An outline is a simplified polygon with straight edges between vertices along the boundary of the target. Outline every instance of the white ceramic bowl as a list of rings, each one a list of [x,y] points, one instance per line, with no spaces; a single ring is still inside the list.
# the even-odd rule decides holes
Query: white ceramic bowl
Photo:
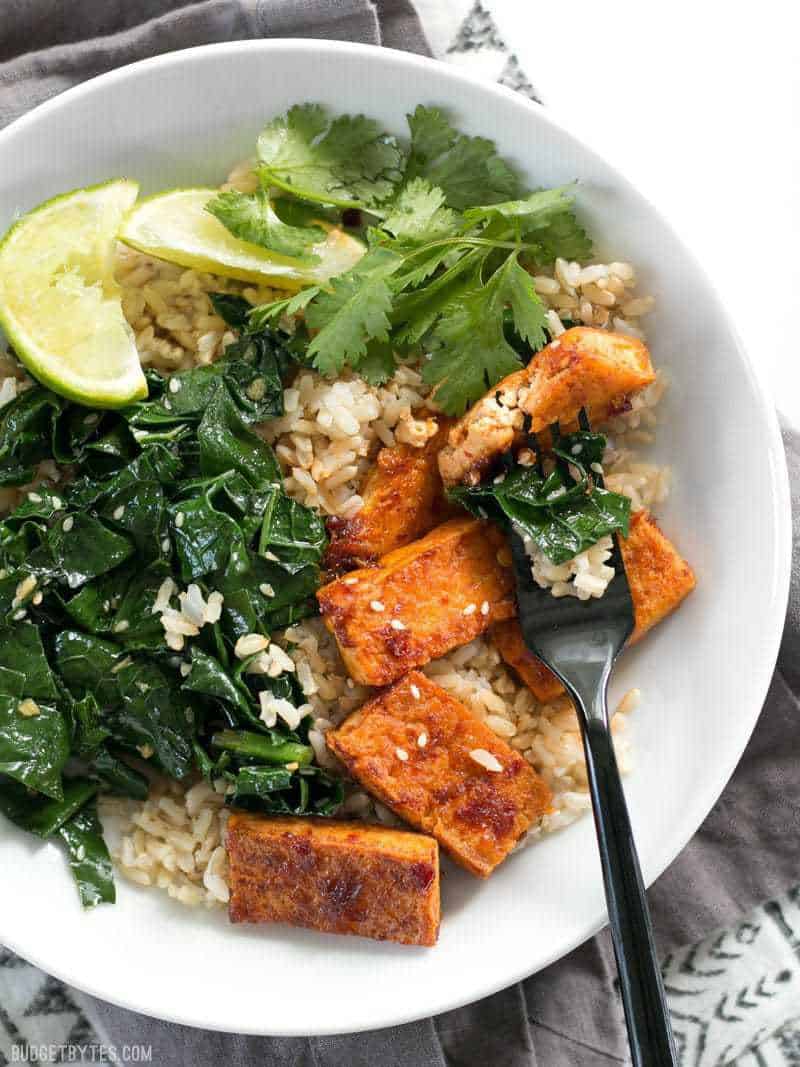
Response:
[[[776,658],[788,587],[790,529],[785,462],[775,419],[709,281],[662,217],[621,177],[531,102],[505,89],[470,80],[444,65],[398,52],[353,45],[287,40],[209,46],[163,56],[102,76],[45,104],[0,134],[0,231],[14,216],[56,193],[121,175],[141,180],[144,191],[222,181],[230,164],[252,153],[256,135],[266,120],[297,102],[321,101],[337,112],[366,112],[404,134],[404,115],[421,102],[443,105],[467,132],[491,136],[537,187],[580,179],[579,204],[601,253],[633,262],[659,305],[646,323],[656,365],[667,368],[672,381],[658,442],[658,458],[674,465],[675,488],[661,521],[697,570],[699,586],[681,611],[625,658],[615,677],[612,696],[638,683],[644,703],[633,719],[636,766],[625,785],[646,880],[650,883],[678,853],[711,808],[736,764],[758,716]],[[318,1034],[384,1027],[467,1003],[542,968],[594,933],[606,919],[593,827],[588,817],[511,858],[486,884],[449,868],[444,881],[442,938],[436,949],[412,949],[283,928],[230,926],[224,914],[188,912],[157,891],[133,888],[120,879],[118,905],[81,913],[62,853],[3,824],[0,941],[48,971],[93,994],[143,1012],[196,1026],[251,1033]]]

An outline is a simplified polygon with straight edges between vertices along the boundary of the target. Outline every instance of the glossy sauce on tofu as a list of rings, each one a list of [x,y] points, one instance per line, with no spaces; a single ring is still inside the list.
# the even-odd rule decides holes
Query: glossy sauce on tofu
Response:
[[[351,715],[338,729],[325,735],[329,748],[365,788],[413,826],[433,835],[457,863],[479,877],[487,877],[514,847],[526,831],[550,808],[551,792],[527,761],[476,718],[463,704],[418,671],[412,672]]]
[[[387,685],[412,669],[474,639],[495,622],[515,615],[514,582],[507,540],[498,528],[474,518],[459,518],[443,524],[423,538],[384,556],[377,567],[362,568],[321,588],[316,595],[325,624],[334,636],[350,676],[363,685]]]
[[[414,945],[433,945],[437,941],[440,913],[438,846],[433,838],[420,834],[359,823],[309,817],[263,816],[233,810],[229,818],[226,837],[230,872],[230,918],[232,922],[282,922],[332,933],[350,934]]]

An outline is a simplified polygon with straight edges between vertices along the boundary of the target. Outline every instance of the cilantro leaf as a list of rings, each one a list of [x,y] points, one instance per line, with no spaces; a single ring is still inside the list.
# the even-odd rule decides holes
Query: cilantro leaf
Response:
[[[476,204],[485,204],[506,200],[520,194],[521,188],[519,180],[509,164],[497,154],[494,142],[483,137],[470,137],[457,131],[438,108],[430,108],[420,105],[407,119],[411,133],[411,149],[405,175],[407,181],[416,178],[425,178],[429,184],[442,189],[447,205],[457,209],[463,209]]]
[[[332,280],[330,292],[320,292],[314,301],[307,306],[306,319],[308,326],[319,331],[309,345],[308,354],[314,357],[316,367],[324,374],[335,374],[340,372],[346,364],[356,367],[367,352],[367,344],[370,340],[387,341],[391,324],[388,316],[392,305],[392,295],[388,278],[398,267],[402,261],[400,257],[384,249],[374,249],[363,258],[354,270]]]
[[[372,385],[382,385],[392,377],[396,368],[394,353],[390,341],[379,341],[374,339],[368,343],[366,353],[359,365],[359,375]]]
[[[589,258],[592,253],[592,242],[576,218],[572,208],[573,198],[566,191],[566,186],[536,191],[524,198],[470,208],[464,215],[466,223],[477,224],[494,220],[505,219],[513,222],[520,235],[532,240],[538,247],[534,257],[538,263],[550,263],[557,257],[581,261]]]
[[[504,337],[503,323],[505,306],[510,302],[516,302],[526,328],[531,328],[533,311],[524,309],[524,300],[534,295],[521,293],[516,252],[482,286],[479,272],[475,275],[471,287],[445,310],[434,329],[432,357],[423,370],[424,380],[436,386],[434,397],[438,405],[448,414],[459,414],[495,383],[521,366],[520,358]]]
[[[402,175],[402,153],[394,138],[383,132],[378,123],[362,115],[341,116],[331,121],[318,103],[292,107],[286,115],[276,118],[265,127],[258,140],[259,173],[265,184],[274,184],[304,199],[337,205],[343,208],[367,208],[375,206],[391,196]]]
[[[460,218],[455,212],[444,206],[445,196],[443,191],[421,178],[415,178],[403,187],[390,209],[390,213],[382,223],[383,228],[391,232],[398,241],[413,245],[427,243],[451,236],[459,230]]]
[[[257,306],[250,312],[248,328],[249,332],[258,331],[285,316],[291,317],[298,314],[302,310],[321,292],[320,287],[314,286],[297,293],[290,297]]]
[[[545,331],[546,311],[535,291],[531,275],[521,267],[516,256],[511,255],[503,269],[505,276],[502,282],[506,299],[510,305],[515,331],[537,351],[548,341]]]
[[[324,239],[324,231],[318,227],[296,227],[284,223],[273,210],[267,193],[261,189],[252,194],[244,194],[235,190],[220,193],[206,205],[206,210],[215,217],[237,238],[266,248],[285,256],[301,259],[309,264],[319,262],[319,257],[311,251],[314,245]]]

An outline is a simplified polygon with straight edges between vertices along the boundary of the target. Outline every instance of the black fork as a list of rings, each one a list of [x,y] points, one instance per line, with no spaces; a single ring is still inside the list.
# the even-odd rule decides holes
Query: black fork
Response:
[[[526,554],[521,537],[512,532],[511,542],[517,586],[520,625],[527,647],[559,677],[574,702],[581,730],[602,867],[606,899],[631,1051],[634,1067],[665,1067],[678,1064],[647,902],[627,807],[612,742],[607,703],[607,688],[613,664],[634,627],[633,603],[616,535],[609,564],[616,572],[602,597],[582,601],[572,597],[554,598],[549,590],[539,588],[532,578],[530,557]],[[582,416],[582,428],[589,428]]]

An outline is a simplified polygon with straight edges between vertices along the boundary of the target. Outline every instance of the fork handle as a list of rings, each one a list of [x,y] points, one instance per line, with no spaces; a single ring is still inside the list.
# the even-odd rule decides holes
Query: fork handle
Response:
[[[607,904],[633,1063],[635,1067],[675,1067],[678,1063],[655,945],[651,921],[631,826],[607,718],[580,715],[587,769],[602,866]]]

